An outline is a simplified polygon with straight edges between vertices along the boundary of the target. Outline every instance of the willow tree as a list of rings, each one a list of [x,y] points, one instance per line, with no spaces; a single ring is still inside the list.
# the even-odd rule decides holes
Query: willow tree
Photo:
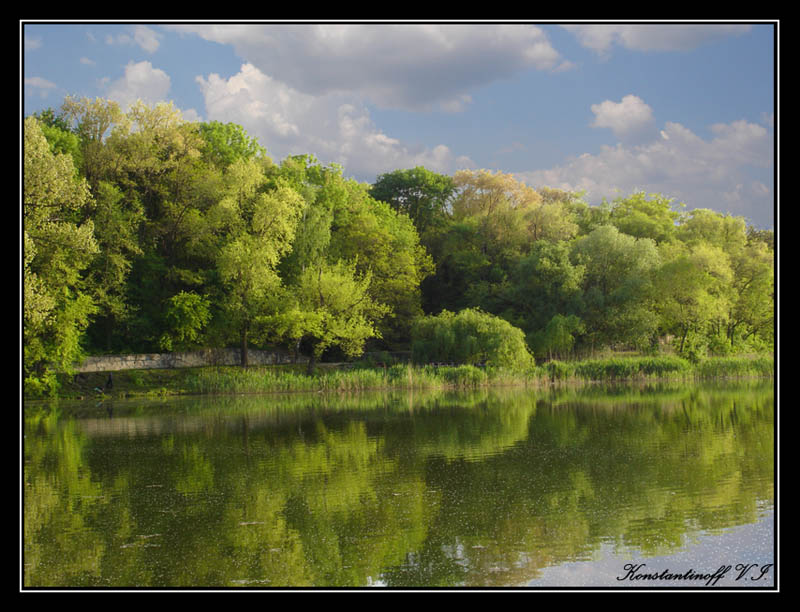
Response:
[[[467,364],[484,363],[488,365],[506,367],[523,370],[531,367],[535,362],[526,344],[524,332],[503,319],[476,309],[465,309],[457,313],[442,311],[439,315],[422,317],[415,322],[412,333],[412,351],[414,360],[419,363],[446,361]]]

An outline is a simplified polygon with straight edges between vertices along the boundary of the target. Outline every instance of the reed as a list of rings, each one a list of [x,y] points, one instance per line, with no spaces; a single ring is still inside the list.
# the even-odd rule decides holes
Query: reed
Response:
[[[388,366],[357,366],[346,369],[320,367],[315,375],[308,375],[303,368],[272,366],[244,368],[238,367],[214,367],[177,370],[136,371],[135,376],[115,375],[114,395],[125,396],[148,394],[154,389],[167,394],[230,394],[304,392],[355,392],[375,390],[471,389],[506,386],[522,386],[540,388],[556,384],[578,384],[601,382],[658,380],[704,380],[718,378],[772,377],[774,370],[773,356],[737,357],[715,357],[696,363],[674,356],[630,356],[565,362],[555,360],[521,371],[505,368],[464,365],[437,367],[430,365],[399,364]],[[97,374],[98,380],[105,375]]]

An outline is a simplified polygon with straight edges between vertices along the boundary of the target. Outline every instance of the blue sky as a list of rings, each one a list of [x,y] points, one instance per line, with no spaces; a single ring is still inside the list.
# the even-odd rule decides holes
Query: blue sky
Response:
[[[776,204],[775,165],[776,24],[765,22],[666,23],[650,22],[448,23],[66,22],[21,22],[21,103],[24,116],[48,107],[58,108],[66,95],[111,98],[125,106],[137,98],[150,102],[172,101],[188,119],[239,123],[267,149],[276,162],[291,154],[312,153],[321,161],[340,163],[348,176],[370,183],[381,173],[420,165],[448,175],[462,168],[508,171],[527,184],[585,191],[585,200],[594,204],[638,191],[663,194],[691,208],[707,208],[742,216],[758,227],[773,228]]]

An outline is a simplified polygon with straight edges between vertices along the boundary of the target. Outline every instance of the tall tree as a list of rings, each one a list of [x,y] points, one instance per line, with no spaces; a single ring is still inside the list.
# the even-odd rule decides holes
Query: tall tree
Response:
[[[617,343],[643,345],[651,341],[657,329],[657,318],[652,309],[652,274],[661,261],[655,242],[648,238],[637,239],[622,233],[613,226],[601,226],[575,242],[572,249],[572,259],[575,264],[584,266],[583,289],[584,312],[582,318],[586,324],[587,334],[594,347]]]
[[[226,194],[215,207],[213,212],[221,243],[216,262],[218,273],[224,288],[221,299],[230,328],[236,330],[240,341],[242,366],[248,366],[248,338],[261,319],[270,315],[271,301],[281,285],[277,269],[281,258],[291,250],[299,220],[306,205],[304,199],[285,182],[279,179],[274,185],[269,185],[260,163],[256,160],[239,160],[233,163],[226,174]]]
[[[449,201],[455,190],[455,183],[451,177],[433,172],[421,166],[412,169],[398,170],[380,175],[370,189],[370,195],[377,200],[388,203],[396,210],[407,215],[412,221],[418,232],[423,243],[427,232],[442,223],[448,214]]]
[[[26,376],[31,382],[41,381],[55,371],[68,371],[81,354],[82,336],[95,306],[85,286],[83,274],[98,252],[92,221],[80,223],[81,211],[92,199],[86,180],[77,179],[72,157],[67,154],[53,154],[37,120],[30,116],[24,123],[23,214],[23,290],[24,294],[23,325],[24,352],[23,363]]]

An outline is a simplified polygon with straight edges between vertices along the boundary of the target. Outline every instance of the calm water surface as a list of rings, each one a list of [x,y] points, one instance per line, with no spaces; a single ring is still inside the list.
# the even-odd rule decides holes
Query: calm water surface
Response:
[[[599,387],[551,391],[493,390],[470,393],[396,393],[343,396],[312,394],[25,406],[24,423],[22,586],[26,587],[259,588],[288,587],[666,587],[771,587],[774,583],[774,391],[772,383],[751,381],[716,385]]]

